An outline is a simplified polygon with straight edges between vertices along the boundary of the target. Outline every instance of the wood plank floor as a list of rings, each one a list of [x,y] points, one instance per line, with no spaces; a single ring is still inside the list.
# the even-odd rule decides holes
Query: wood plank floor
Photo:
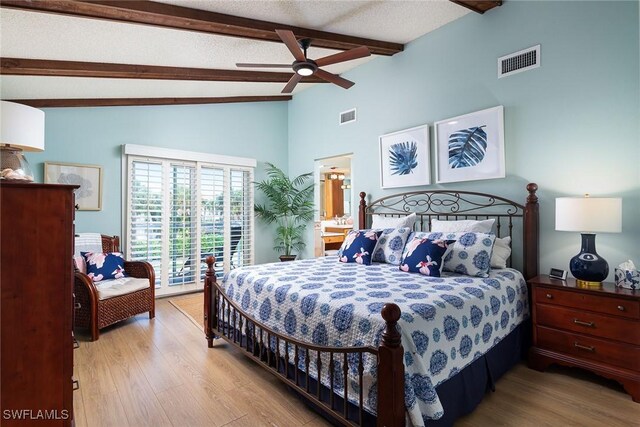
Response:
[[[74,393],[75,418],[77,427],[112,426],[195,426],[301,426],[318,427],[329,425],[292,395],[278,380],[220,340],[216,341],[213,349],[208,349],[202,331],[164,298],[156,301],[156,317],[153,321],[142,315],[103,330],[99,340],[91,343],[79,330],[80,347],[75,354],[75,376],[80,382],[80,389]],[[634,403],[617,384],[582,371],[554,367],[545,373],[539,373],[519,364],[497,383],[497,391],[488,395],[474,412],[459,421],[456,426],[640,426],[640,404]]]

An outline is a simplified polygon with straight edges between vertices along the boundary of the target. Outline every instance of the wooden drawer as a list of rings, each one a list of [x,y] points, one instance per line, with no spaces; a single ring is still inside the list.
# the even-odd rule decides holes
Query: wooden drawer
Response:
[[[635,321],[607,316],[563,307],[544,304],[536,304],[535,308],[536,318],[536,324],[590,335],[629,343],[631,344],[640,345],[640,323]]]
[[[323,236],[323,241],[326,243],[324,244],[333,243],[340,243],[344,241],[344,236],[340,235],[342,236]]]
[[[579,334],[562,331],[541,326],[536,326],[537,338],[537,347],[559,352],[579,358],[588,359],[636,371],[640,370],[640,347],[627,344],[604,340]]]
[[[565,291],[560,289],[535,286],[535,302],[571,307],[606,314],[634,319],[640,319],[640,302],[626,299],[569,291]]]
[[[344,234],[345,236],[354,229],[351,228],[333,227],[327,226],[329,227],[325,227],[325,231],[330,232],[335,232]]]

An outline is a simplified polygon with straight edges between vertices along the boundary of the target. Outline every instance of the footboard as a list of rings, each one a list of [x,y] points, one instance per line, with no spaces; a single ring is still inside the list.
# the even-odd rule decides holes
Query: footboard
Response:
[[[376,422],[378,426],[396,427],[405,426],[404,377],[403,350],[397,324],[401,314],[399,307],[391,303],[384,306],[381,313],[386,325],[382,335],[380,347],[331,347],[319,346],[293,339],[275,331],[250,317],[234,302],[229,299],[218,285],[214,270],[214,258],[210,256],[206,260],[208,267],[205,280],[204,309],[204,329],[209,347],[213,347],[213,338],[222,338],[239,349],[305,398],[341,424],[355,426],[365,425],[364,392],[364,357],[375,357],[377,362],[377,413]],[[359,396],[349,396],[349,382],[356,370]],[[322,382],[323,374],[328,376],[327,385]],[[315,372],[309,370],[312,364]]]

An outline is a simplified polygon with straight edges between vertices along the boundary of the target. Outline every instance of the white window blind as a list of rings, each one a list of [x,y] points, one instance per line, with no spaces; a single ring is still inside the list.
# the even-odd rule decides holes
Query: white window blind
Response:
[[[156,287],[162,289],[158,294],[170,293],[186,286],[202,287],[206,269],[205,258],[211,255],[216,258],[215,269],[219,277],[231,269],[253,263],[253,168],[215,163],[127,155],[127,185],[126,212],[127,230],[126,249],[130,259],[149,261],[156,271]]]
[[[198,257],[197,252],[197,196],[198,189],[195,177],[196,169],[194,165],[172,164],[170,166],[169,199],[169,258],[170,262],[169,269],[169,285],[176,285],[195,282],[196,274],[196,269],[189,268]]]
[[[130,165],[128,201],[129,212],[128,250],[129,258],[133,260],[146,260],[154,267],[156,275],[156,286],[160,285],[162,277],[161,263],[162,255],[163,189],[162,164],[158,162],[146,161],[132,161]]]
[[[252,258],[248,255],[253,252],[252,244],[253,218],[251,214],[253,210],[253,196],[251,182],[251,177],[248,171],[244,170],[231,169],[231,184],[230,201],[231,215],[230,222],[231,236],[230,243],[231,247],[232,265],[239,267],[252,264]]]

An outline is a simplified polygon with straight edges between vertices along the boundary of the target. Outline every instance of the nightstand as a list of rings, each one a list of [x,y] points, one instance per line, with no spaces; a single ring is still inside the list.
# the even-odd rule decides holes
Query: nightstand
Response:
[[[584,368],[603,376],[620,382],[635,402],[640,402],[640,292],[615,287],[613,283],[605,283],[600,287],[587,288],[579,287],[574,279],[556,280],[544,275],[529,280],[532,298],[533,345],[529,353],[529,367],[541,371],[551,364],[555,363],[567,366]]]

